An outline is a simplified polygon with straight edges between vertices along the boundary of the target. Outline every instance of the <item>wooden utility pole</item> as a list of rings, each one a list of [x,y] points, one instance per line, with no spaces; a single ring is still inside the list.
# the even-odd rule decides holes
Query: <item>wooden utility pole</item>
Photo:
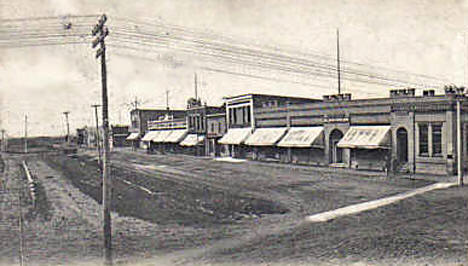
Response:
[[[4,152],[6,151],[5,138],[5,130],[3,129],[1,130],[2,134],[1,147],[1,151]]]
[[[339,29],[336,30],[337,40],[337,68],[338,86],[338,94],[341,94],[341,79],[340,62],[340,53],[339,36]]]
[[[24,266],[24,237],[23,218],[21,200],[21,194],[23,190],[23,185],[22,180],[19,180],[20,184],[20,186],[19,184],[20,189],[18,192],[18,217],[19,237],[19,241],[20,239],[19,248],[19,258],[20,266]]]
[[[25,122],[24,137],[24,153],[27,153],[28,151],[28,142],[27,138],[28,140],[27,132],[28,128],[27,127],[27,115],[25,115]]]
[[[70,113],[69,111],[66,111],[62,113],[65,115],[67,129],[66,142],[69,143],[70,141],[70,134],[69,125],[69,121],[68,117]]]
[[[197,74],[195,71],[194,76],[194,81],[195,97],[196,101],[198,98],[198,89],[197,87],[198,83],[197,78]]]
[[[106,15],[104,13],[95,26],[92,31],[92,35],[97,37],[92,43],[92,47],[100,46],[96,54],[96,58],[101,58],[101,71],[102,93],[102,103],[103,135],[103,146],[102,169],[102,195],[103,217],[104,249],[104,263],[107,265],[112,265],[112,254],[111,231],[111,217],[110,210],[111,204],[112,182],[110,172],[109,157],[110,153],[109,140],[109,130],[108,107],[107,82],[106,61],[106,55],[105,38],[109,33],[108,28],[104,25],[107,19]]]
[[[170,109],[169,106],[169,90],[166,90],[166,109],[169,110]]]
[[[95,113],[96,131],[96,145],[98,153],[98,164],[100,169],[102,169],[102,165],[101,150],[100,136],[99,129],[98,110],[96,109],[102,105],[95,104],[90,106],[93,108],[94,108]]]
[[[457,111],[456,109],[457,115],[457,171],[458,183],[459,187],[464,185],[463,174],[463,169],[462,164],[463,160],[462,145],[462,127],[461,106],[461,100],[464,96],[464,89],[462,86],[461,88],[457,88],[456,101],[457,107],[456,105]]]

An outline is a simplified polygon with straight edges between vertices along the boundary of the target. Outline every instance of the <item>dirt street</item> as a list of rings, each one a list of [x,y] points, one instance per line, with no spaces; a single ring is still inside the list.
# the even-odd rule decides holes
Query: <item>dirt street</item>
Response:
[[[462,222],[466,217],[466,189],[456,188],[424,194],[392,205],[324,223],[303,224],[304,216],[399,193],[429,184],[429,180],[387,179],[371,174],[358,176],[354,173],[326,171],[322,169],[251,162],[234,163],[213,161],[209,158],[174,155],[149,155],[139,152],[119,151],[112,154],[113,199],[112,209],[114,256],[117,263],[153,263],[198,265],[202,263],[224,264],[299,263],[330,264],[364,261],[374,263],[430,262],[437,259],[441,262],[464,262],[466,230]],[[50,264],[95,263],[100,261],[102,240],[100,218],[101,185],[95,154],[89,151],[70,156],[53,154],[5,156],[5,169],[2,184],[12,187],[25,182],[19,163],[25,159],[38,183],[38,200],[35,207],[30,204],[26,192],[23,200],[25,257],[28,262],[36,264]],[[2,223],[9,223],[9,229],[18,224],[17,194],[12,191],[2,190]],[[18,263],[19,254],[18,230],[1,231],[2,239],[13,239],[2,245],[2,264]],[[447,219],[452,226],[442,225]]]

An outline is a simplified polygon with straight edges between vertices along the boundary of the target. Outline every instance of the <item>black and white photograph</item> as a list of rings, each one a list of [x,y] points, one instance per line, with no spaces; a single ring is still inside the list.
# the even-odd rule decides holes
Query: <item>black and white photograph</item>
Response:
[[[468,0],[179,0],[0,0],[0,265],[32,266],[53,265],[89,266],[100,265],[226,266],[387,265],[468,265],[468,185],[468,98]]]

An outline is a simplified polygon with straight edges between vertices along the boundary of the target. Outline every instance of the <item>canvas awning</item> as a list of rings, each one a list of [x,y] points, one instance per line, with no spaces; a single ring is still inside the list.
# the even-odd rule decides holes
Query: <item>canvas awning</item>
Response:
[[[132,133],[125,139],[128,140],[137,140],[139,137],[139,133]]]
[[[276,146],[283,147],[295,147],[299,148],[316,147],[320,147],[322,148],[324,144],[323,139],[323,127],[319,126],[315,127],[294,127],[290,128],[286,135],[281,140]]]
[[[198,144],[199,144],[204,141],[205,137],[206,136],[194,134],[188,134],[182,142],[180,142],[180,145],[183,146],[194,146]]]
[[[241,144],[250,136],[251,132],[251,128],[229,128],[227,132],[218,142],[220,144],[226,144],[237,145]]]
[[[354,148],[369,149],[390,148],[390,136],[389,132],[391,127],[389,126],[354,126],[349,129],[341,140],[338,142],[337,147],[342,148]]]
[[[261,128],[255,129],[255,130],[252,135],[249,136],[245,142],[246,145],[259,146],[271,146],[277,143],[284,135],[287,129],[288,128],[282,127],[284,128]]]
[[[151,141],[156,143],[160,143],[165,142],[165,141],[169,136],[172,132],[171,130],[160,130],[155,132],[159,132]]]
[[[150,131],[148,132],[143,136],[142,141],[147,142],[151,141],[156,137],[159,135],[159,131]]]
[[[186,129],[183,129],[179,130],[171,130],[170,136],[169,134],[164,140],[164,142],[171,143],[178,143],[183,140],[187,133],[187,131]]]

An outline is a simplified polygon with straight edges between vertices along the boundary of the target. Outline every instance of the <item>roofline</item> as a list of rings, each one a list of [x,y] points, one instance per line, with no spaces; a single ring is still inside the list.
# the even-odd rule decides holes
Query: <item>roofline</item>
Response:
[[[223,97],[223,100],[229,100],[237,98],[245,97],[250,96],[259,96],[274,97],[285,98],[298,99],[314,101],[322,101],[322,99],[314,98],[299,97],[293,96],[280,95],[266,94],[252,93],[248,93],[246,94],[241,94],[233,96],[227,96]]]
[[[203,105],[201,106],[195,106],[191,108],[185,109],[188,110],[200,109],[207,108],[216,108],[221,109],[225,107],[223,105],[219,106],[211,106],[207,105]]]
[[[226,116],[226,112],[221,112],[223,113],[218,113],[208,114],[205,116],[209,117],[224,116],[222,117]]]
[[[132,109],[131,112],[136,111],[178,111],[182,112],[183,111],[187,111],[184,109],[168,109],[164,108],[164,109],[146,108],[138,108],[136,109]]]

